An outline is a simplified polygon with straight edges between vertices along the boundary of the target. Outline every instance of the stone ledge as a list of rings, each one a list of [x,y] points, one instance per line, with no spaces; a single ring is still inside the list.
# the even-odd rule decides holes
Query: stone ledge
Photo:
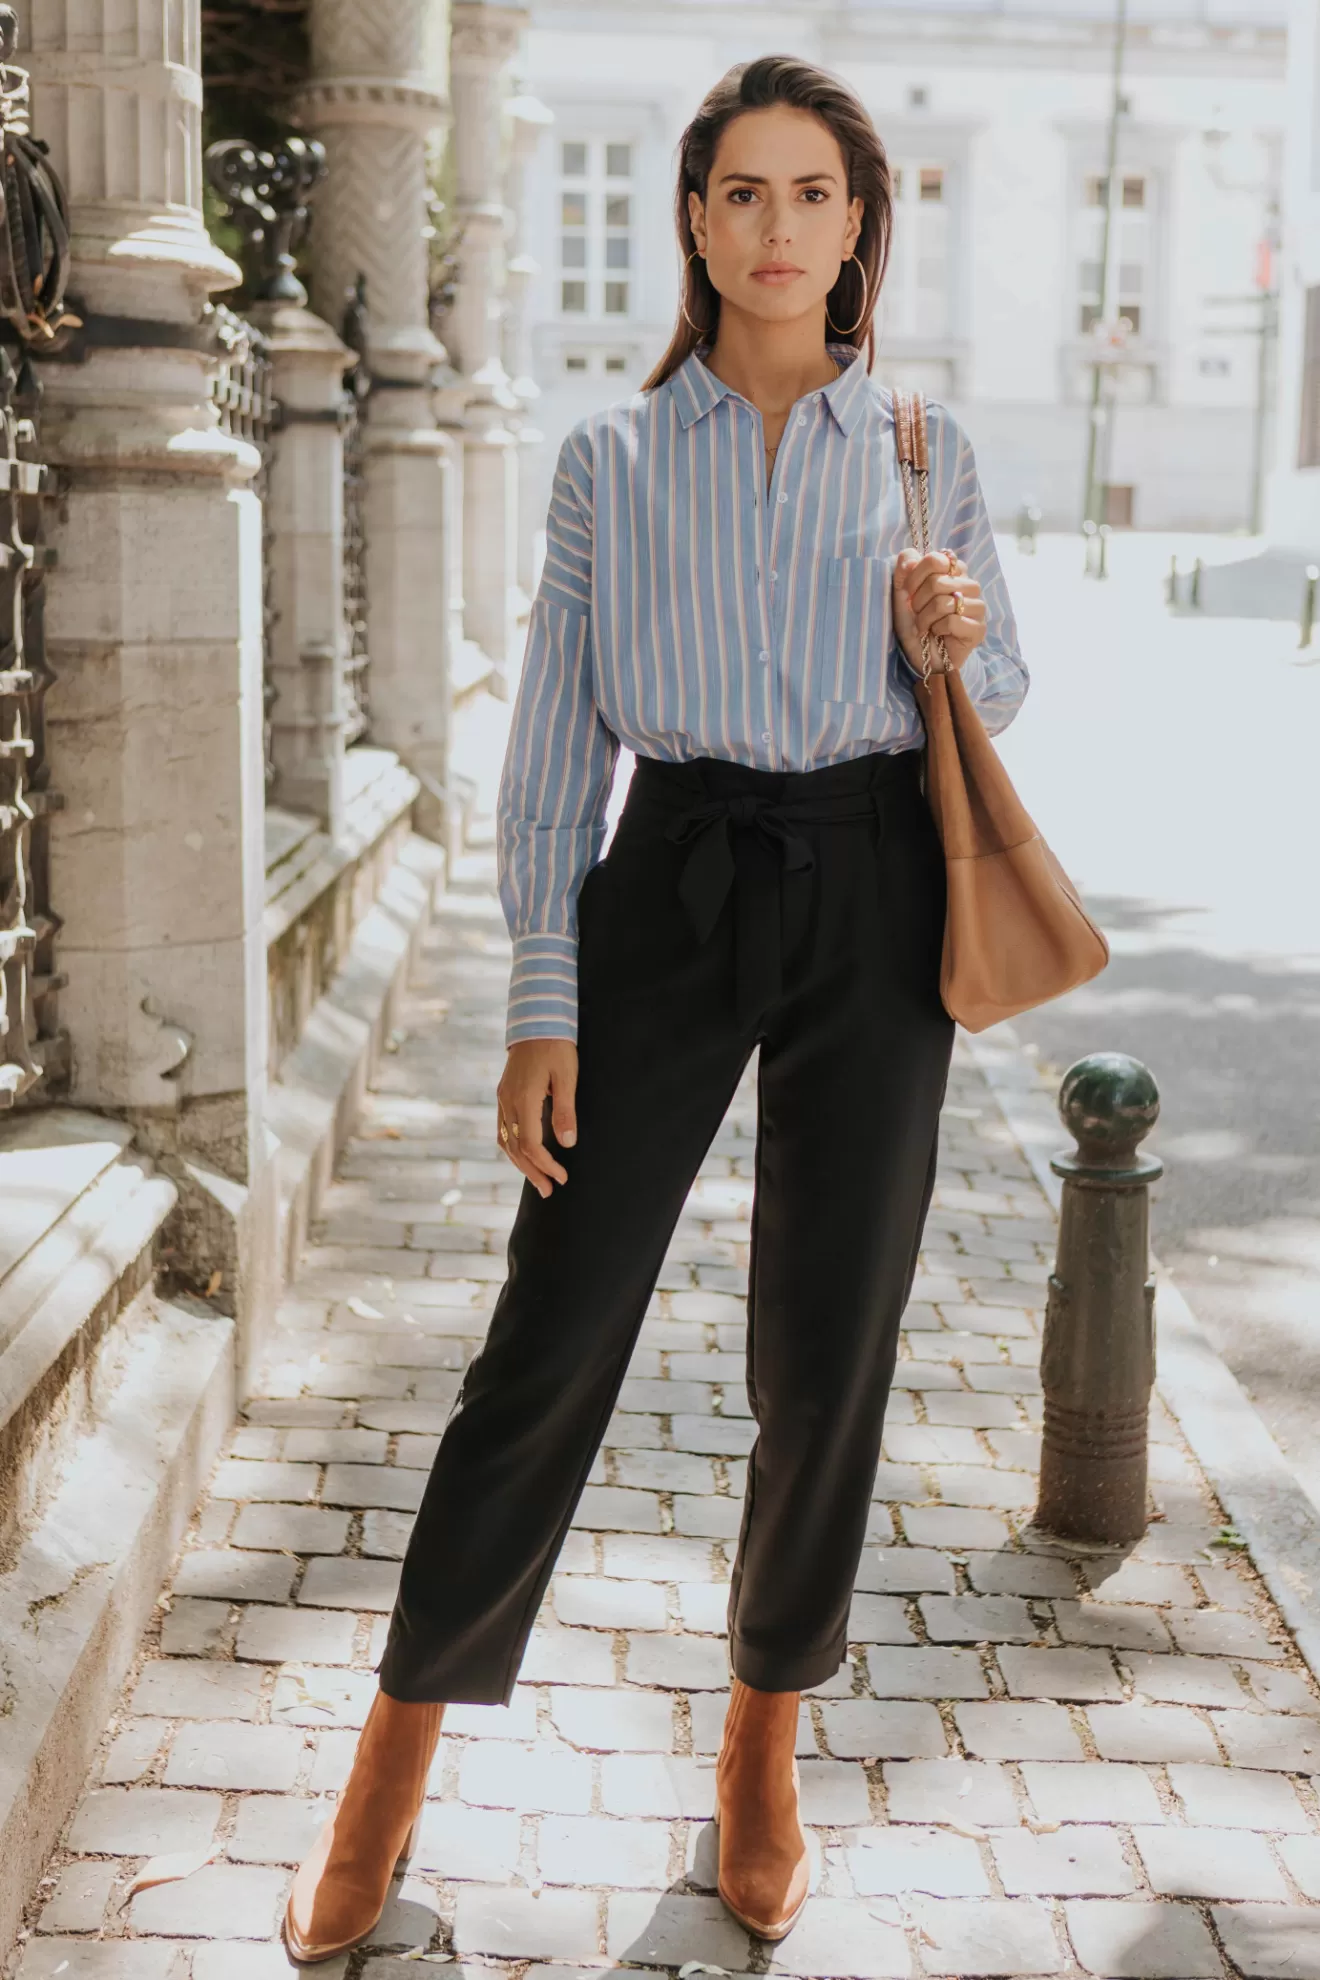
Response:
[[[198,1305],[155,1305],[145,1293],[149,1322],[136,1331],[119,1383],[94,1433],[83,1438],[58,1490],[0,1580],[0,1946],[11,1946],[31,1892],[82,1786],[170,1564],[234,1413],[233,1325]]]
[[[359,921],[341,969],[312,1009],[297,1047],[289,1054],[268,1093],[267,1121],[281,1145],[275,1157],[279,1196],[279,1260],[286,1281],[291,1279],[322,1193],[331,1178],[336,1157],[359,1112],[371,1073],[392,1027],[396,1005],[430,915],[435,889],[444,869],[444,854],[430,842],[412,834],[406,839],[375,903]]]
[[[311,820],[273,809],[268,813],[265,933],[268,947],[281,939],[327,889],[374,844],[391,823],[409,810],[419,793],[420,784],[392,752],[361,747],[349,752],[346,762],[346,805],[344,834],[335,842]]]
[[[1238,1531],[1310,1670],[1320,1679],[1320,1512],[1293,1473],[1285,1456],[1237,1380],[1215,1350],[1184,1296],[1152,1256],[1156,1287],[1157,1389],[1181,1428],[1197,1460]],[[1069,1140],[1047,1090],[1012,1026],[1002,1024],[974,1038],[958,1037],[982,1072],[1006,1122],[1052,1205],[1058,1210],[1063,1183],[1049,1169],[1049,1157]]]
[[[155,1239],[176,1200],[175,1186],[129,1152],[130,1128],[77,1110],[49,1109],[9,1124],[0,1136],[0,1550],[11,1543],[16,1530],[38,1507],[117,1377],[124,1335],[109,1336],[150,1277]]]

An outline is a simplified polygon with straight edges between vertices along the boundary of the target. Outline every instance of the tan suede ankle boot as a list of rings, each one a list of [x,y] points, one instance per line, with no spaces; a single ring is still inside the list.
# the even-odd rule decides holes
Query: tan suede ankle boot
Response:
[[[363,1728],[349,1778],[334,1811],[296,1875],[285,1913],[284,1940],[290,1956],[297,1964],[316,1964],[355,1946],[370,1933],[381,1916],[397,1863],[412,1852],[444,1709],[442,1704],[399,1702],[378,1691]]]
[[[717,1819],[719,1826],[719,1895],[730,1912],[748,1931],[765,1940],[778,1941],[788,1934],[806,1903],[809,1880],[809,1856],[799,1814],[797,1769],[794,1755],[800,1694],[760,1692],[734,1679],[716,1773]]]

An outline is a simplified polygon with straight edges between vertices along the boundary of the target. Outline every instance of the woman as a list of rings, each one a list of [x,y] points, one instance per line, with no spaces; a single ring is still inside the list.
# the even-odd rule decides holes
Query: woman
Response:
[[[861,104],[838,81],[798,61],[770,56],[729,72],[704,102],[681,142],[677,221],[686,266],[680,325],[642,393],[581,423],[562,450],[501,796],[501,891],[514,942],[506,1068],[498,1088],[498,1142],[527,1181],[509,1246],[509,1277],[444,1434],[409,1548],[375,1699],[344,1796],[293,1888],[285,1934],[296,1959],[328,1958],[372,1929],[421,1803],[445,1701],[506,1701],[686,1195],[753,1050],[759,1046],[759,1126],[749,1299],[748,1385],[757,1427],[728,1610],[733,1692],[717,1771],[721,1896],[741,1923],[768,1940],[784,1936],[804,1905],[808,1878],[793,1759],[799,1692],[824,1683],[841,1663],[897,1342],[930,1195],[953,1029],[937,994],[945,895],[942,859],[920,780],[923,731],[912,688],[923,636],[940,636],[990,730],[1011,720],[1027,684],[970,450],[948,413],[932,410],[935,554],[918,560],[907,540],[890,410],[862,359],[889,249],[892,207],[885,153]],[[599,862],[608,792],[620,743],[638,763],[611,853]]]

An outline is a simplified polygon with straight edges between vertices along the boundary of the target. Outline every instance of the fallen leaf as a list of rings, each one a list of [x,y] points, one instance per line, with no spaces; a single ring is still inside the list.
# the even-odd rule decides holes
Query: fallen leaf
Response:
[[[1220,1528],[1214,1539],[1210,1543],[1210,1547],[1238,1551],[1247,1551],[1248,1543],[1233,1525],[1227,1525]]]
[[[348,1309],[356,1316],[363,1319],[376,1321],[384,1319],[383,1314],[364,1300],[356,1296],[352,1296],[346,1302]]]
[[[212,1271],[207,1283],[205,1296],[209,1298],[219,1291],[223,1282],[223,1272],[218,1268]]]
[[[975,1841],[983,1841],[987,1839],[988,1831],[982,1827],[972,1824],[961,1824],[953,1822],[946,1825],[955,1833],[965,1838]]]
[[[462,1200],[463,1192],[458,1188],[452,1188],[443,1194],[440,1200],[443,1207],[451,1207]]]
[[[1030,1832],[1036,1835],[1052,1834],[1058,1832],[1062,1825],[1058,1822],[1047,1822],[1028,1817],[1025,1823]]]
[[[136,1874],[123,1897],[124,1904],[140,1891],[187,1878],[215,1860],[218,1853],[214,1846],[206,1846],[189,1851],[166,1854],[150,1858]]]
[[[712,1965],[697,1961],[690,1961],[681,1966],[679,1970],[679,1980],[690,1980],[693,1975],[703,1974],[717,1976],[723,1976],[727,1980],[729,1970],[719,1966]]]
[[[385,1126],[365,1132],[359,1138],[372,1141],[383,1139],[399,1140],[403,1138],[402,1132],[399,1128],[391,1126]]]

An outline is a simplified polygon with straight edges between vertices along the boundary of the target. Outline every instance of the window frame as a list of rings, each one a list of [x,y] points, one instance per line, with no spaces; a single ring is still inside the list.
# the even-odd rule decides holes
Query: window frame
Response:
[[[556,240],[554,277],[556,318],[565,324],[622,325],[636,318],[638,303],[638,273],[637,260],[639,194],[638,160],[639,144],[635,135],[593,133],[580,137],[557,138],[555,194]],[[565,199],[579,194],[584,204],[581,230],[564,224]],[[566,243],[579,237],[583,240],[583,267],[571,268],[563,258]],[[585,170],[571,173],[565,169],[565,153],[581,152]],[[610,205],[623,198],[628,201],[626,224],[611,218]],[[627,153],[628,174],[608,170],[622,150]],[[580,289],[584,306],[580,308],[566,306],[566,292]],[[611,265],[611,254],[620,255],[615,243],[622,243],[622,265]]]

